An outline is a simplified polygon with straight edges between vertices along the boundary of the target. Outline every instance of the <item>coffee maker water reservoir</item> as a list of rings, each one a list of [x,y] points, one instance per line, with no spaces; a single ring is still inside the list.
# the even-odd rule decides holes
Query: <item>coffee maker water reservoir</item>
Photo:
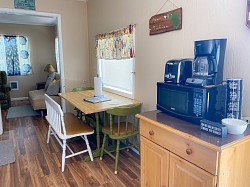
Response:
[[[218,85],[222,83],[223,77],[223,72],[224,60],[226,45],[226,39],[211,39],[213,40],[209,40],[195,41],[194,45],[194,51],[195,55],[194,64],[193,75],[190,79],[189,77],[186,81],[186,84],[192,86],[200,86],[202,87],[212,85]]]

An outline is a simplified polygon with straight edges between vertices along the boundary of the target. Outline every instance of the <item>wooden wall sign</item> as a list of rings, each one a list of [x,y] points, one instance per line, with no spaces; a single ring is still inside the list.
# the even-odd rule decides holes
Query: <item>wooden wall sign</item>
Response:
[[[150,35],[153,35],[167,32],[181,29],[182,27],[182,8],[179,8],[174,10],[160,14],[155,15],[150,18],[149,23]]]

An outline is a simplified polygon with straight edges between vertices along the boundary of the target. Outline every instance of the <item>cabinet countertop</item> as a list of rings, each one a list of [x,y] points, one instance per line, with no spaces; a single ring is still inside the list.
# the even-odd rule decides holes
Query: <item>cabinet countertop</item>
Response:
[[[221,149],[222,148],[235,143],[243,140],[247,138],[250,138],[250,127],[248,126],[246,130],[243,134],[237,135],[227,134],[227,137],[223,138],[218,137],[200,130],[200,125],[193,124],[168,115],[158,110],[152,110],[154,111],[150,111],[142,113],[136,116],[140,118],[140,119],[153,122],[153,121],[157,122],[157,125],[163,128],[166,128],[189,138],[196,139],[194,138],[201,140],[205,142],[213,145]]]

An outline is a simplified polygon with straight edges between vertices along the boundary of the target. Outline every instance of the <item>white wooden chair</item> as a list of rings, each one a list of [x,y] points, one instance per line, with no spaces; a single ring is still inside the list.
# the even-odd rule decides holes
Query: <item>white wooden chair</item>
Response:
[[[93,134],[94,130],[89,126],[75,116],[74,114],[70,113],[63,113],[63,112],[59,104],[46,94],[45,95],[45,101],[47,110],[47,114],[46,119],[48,121],[49,125],[48,135],[47,139],[47,143],[49,143],[50,135],[53,134],[59,143],[62,147],[62,172],[64,171],[65,165],[65,159],[68,158],[87,152],[88,152],[90,157],[91,161],[93,161],[93,157],[92,154],[87,137],[87,135]],[[67,139],[73,138],[74,137],[82,137],[82,139],[86,141],[85,142],[87,147],[87,149],[74,153],[72,149],[66,143]],[[68,148],[71,153],[72,154],[66,155],[66,147]]]

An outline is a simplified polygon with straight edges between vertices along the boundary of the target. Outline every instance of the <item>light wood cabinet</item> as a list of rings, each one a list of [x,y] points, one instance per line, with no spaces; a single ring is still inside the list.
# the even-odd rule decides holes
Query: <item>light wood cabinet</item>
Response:
[[[153,143],[142,136],[141,137],[141,186],[150,187],[182,187],[208,187],[215,186],[216,181],[216,177],[194,165],[175,155],[171,153],[167,150]]]
[[[191,124],[175,118],[166,115],[166,121],[164,118],[164,114],[156,115],[160,112],[154,111],[137,115],[140,119],[141,156],[141,186],[144,187],[234,187],[238,186],[243,187],[250,187],[250,128],[242,135],[230,135],[226,138],[219,138],[200,131],[199,126]]]
[[[169,157],[169,151],[168,151],[157,145],[156,145],[150,141],[143,137],[142,136],[140,140],[141,142],[141,163],[143,163],[141,166],[141,170],[143,174],[142,176],[141,174],[141,186],[156,186],[167,187],[168,185],[168,179]],[[146,163],[148,164],[143,164]]]
[[[169,187],[208,187],[215,186],[216,184],[216,176],[213,175],[198,167],[175,155],[171,153],[170,156],[170,160],[169,181]]]

